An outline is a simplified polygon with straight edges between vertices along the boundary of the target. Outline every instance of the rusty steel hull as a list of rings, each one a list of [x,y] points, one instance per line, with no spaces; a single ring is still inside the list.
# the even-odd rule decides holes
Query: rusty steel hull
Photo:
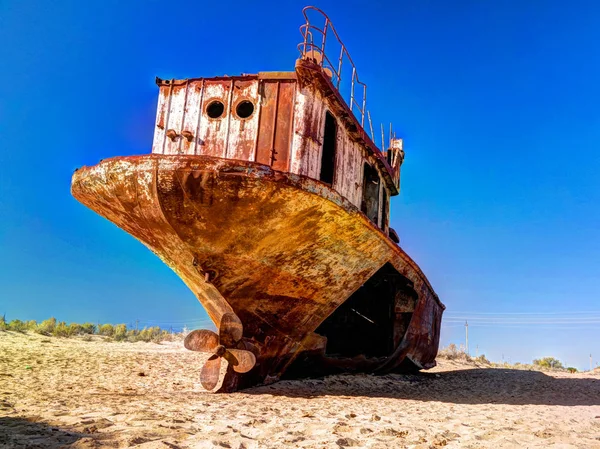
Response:
[[[416,368],[427,368],[435,365],[443,306],[419,267],[356,207],[325,184],[303,176],[280,172],[259,163],[204,156],[150,155],[107,159],[92,167],[83,167],[73,174],[72,193],[75,198],[137,238],[174,270],[195,294],[217,326],[224,313],[235,312],[244,324],[244,339],[257,354],[257,365],[249,373],[239,374],[228,371],[223,388],[229,390],[278,380],[293,363],[295,372],[302,373],[297,367],[299,360],[318,359],[319,372],[352,371],[388,372],[396,370],[408,359]],[[413,315],[405,335],[389,355],[377,358],[333,359],[325,355],[326,339],[315,333],[319,325],[387,262],[412,282],[417,298]]]

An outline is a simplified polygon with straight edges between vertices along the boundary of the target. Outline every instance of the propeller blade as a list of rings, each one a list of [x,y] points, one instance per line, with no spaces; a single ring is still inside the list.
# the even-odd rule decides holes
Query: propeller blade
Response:
[[[221,357],[214,355],[212,355],[207,361],[204,365],[201,371],[201,383],[204,388],[209,391],[214,389],[218,383],[220,373]]]
[[[256,362],[255,356],[252,352],[244,350],[234,349],[230,349],[225,353],[224,357],[229,363],[236,372],[241,373],[245,373],[251,370],[254,366]]]
[[[218,335],[214,331],[204,330],[195,330],[189,333],[186,337],[184,341],[184,348],[194,351],[207,352],[213,352],[218,345],[219,339]]]
[[[242,338],[243,332],[242,324],[239,318],[233,313],[226,313],[222,316],[219,328],[219,343],[227,347],[234,347],[237,342]]]

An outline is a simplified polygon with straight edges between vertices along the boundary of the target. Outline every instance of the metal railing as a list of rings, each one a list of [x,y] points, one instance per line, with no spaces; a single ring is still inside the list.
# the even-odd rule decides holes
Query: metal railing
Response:
[[[351,110],[360,121],[362,127],[364,128],[365,117],[367,113],[366,108],[366,84],[359,80],[355,65],[350,55],[330,20],[326,14],[321,10],[313,6],[307,6],[302,11],[307,22],[300,27],[300,31],[303,37],[303,42],[297,45],[303,59],[310,59],[317,64],[330,76],[336,88],[340,91],[340,84],[342,80],[342,71],[344,60],[348,61],[352,68],[350,98],[349,106]],[[327,55],[326,48],[328,35],[333,36],[341,47],[338,59],[335,65]],[[320,28],[312,23],[308,16],[309,11],[314,11],[320,14],[324,20],[323,28]],[[362,91],[362,101],[356,99],[355,92],[357,89]],[[320,42],[315,43],[314,34]]]

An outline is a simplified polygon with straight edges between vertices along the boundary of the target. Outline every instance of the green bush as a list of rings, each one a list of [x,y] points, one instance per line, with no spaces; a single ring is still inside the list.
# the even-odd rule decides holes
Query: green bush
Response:
[[[104,325],[100,325],[99,332],[100,335],[112,337],[114,334],[114,327],[110,324],[102,324]]]
[[[68,326],[68,336],[74,336],[82,334],[82,327],[80,324],[76,323],[70,323]]]
[[[37,332],[43,335],[48,335],[46,336],[52,335],[56,326],[56,318],[53,317],[47,320],[46,320],[39,324],[35,330]]]
[[[52,335],[59,337],[70,337],[69,328],[64,321],[62,321],[57,323],[52,333]]]
[[[34,320],[29,320],[28,322],[27,320],[26,326],[28,331],[35,331],[37,328],[37,322]]]
[[[533,360],[533,364],[538,367],[542,368],[551,369],[551,368],[558,369],[564,369],[564,367],[560,361],[559,360],[552,357],[545,357],[541,359],[537,359]]]
[[[126,337],[128,341],[133,342],[137,341],[136,338],[137,340],[138,331],[134,329],[131,329],[127,331]]]
[[[148,328],[144,327],[140,332],[138,336],[138,341],[144,341],[148,342],[152,340],[153,336],[153,328]]]
[[[567,370],[570,373],[575,373],[579,371],[576,368],[572,367],[568,367]]]
[[[17,319],[16,319],[14,320],[13,320],[8,323],[7,330],[18,332],[25,332],[27,329],[27,323]]]
[[[125,340],[127,337],[127,328],[125,324],[119,324],[114,327],[114,338],[119,341]]]
[[[144,328],[135,335],[131,341],[159,342],[165,339],[171,335],[166,331],[161,330],[159,326],[154,327]]]
[[[1,316],[3,317],[0,317],[0,331],[4,331],[7,330],[7,326],[5,316]]]
[[[88,323],[84,323],[81,327],[81,332],[84,334],[95,334],[97,329],[96,330],[96,326],[92,323],[86,322]]]

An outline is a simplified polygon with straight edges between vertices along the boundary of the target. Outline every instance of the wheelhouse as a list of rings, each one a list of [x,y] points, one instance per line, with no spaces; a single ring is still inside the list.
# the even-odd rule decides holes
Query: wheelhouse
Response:
[[[293,72],[263,72],[256,74],[180,80],[156,80],[160,89],[152,152],[165,155],[203,155],[255,162],[269,166],[274,170],[308,177],[323,182],[351,202],[385,233],[389,233],[389,198],[399,193],[400,169],[404,156],[401,139],[396,139],[390,134],[385,152],[376,146],[371,125],[371,137],[364,129],[365,119],[371,117],[366,108],[366,85],[359,80],[354,63],[326,15],[316,8],[308,6],[304,12],[307,22],[300,28],[304,40],[299,44],[300,56]],[[334,65],[326,53],[331,42],[342,49]],[[309,13],[318,14],[325,24],[319,28],[309,21]],[[350,97],[345,100],[339,88],[350,83]],[[382,135],[382,147],[386,141]]]

